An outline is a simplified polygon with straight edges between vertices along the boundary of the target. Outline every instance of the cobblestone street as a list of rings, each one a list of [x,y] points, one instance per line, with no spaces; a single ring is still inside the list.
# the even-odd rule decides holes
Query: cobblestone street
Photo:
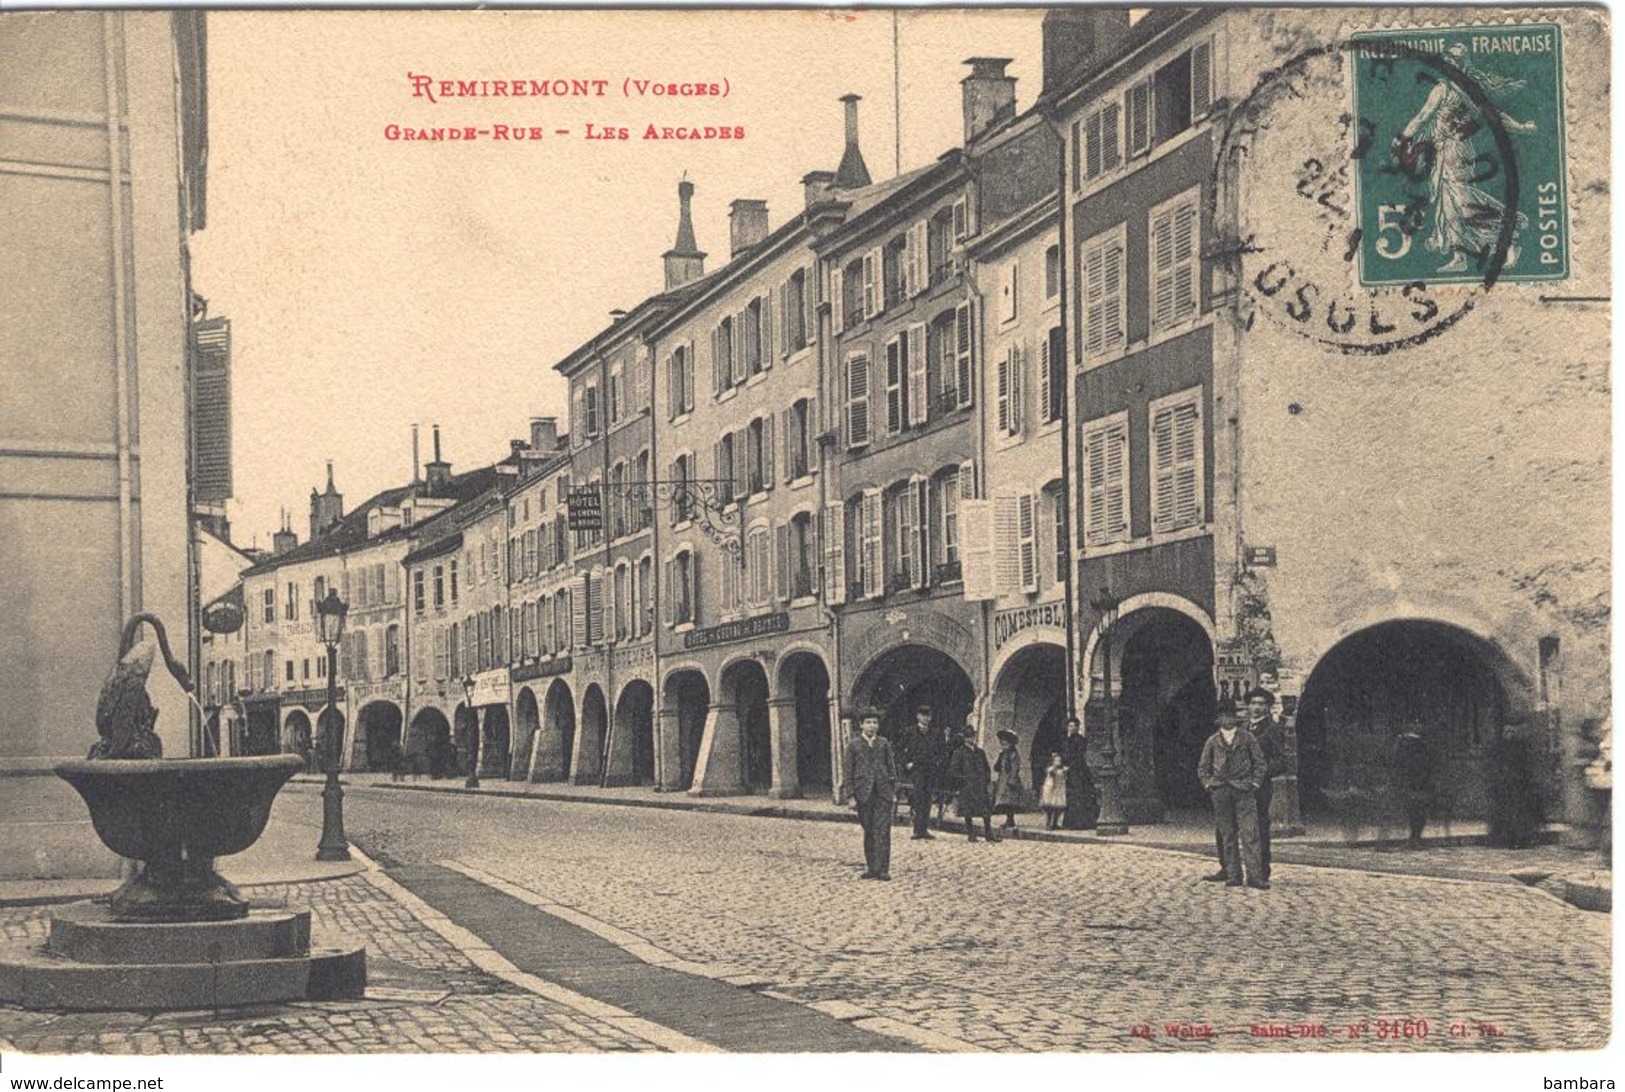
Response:
[[[358,877],[320,883],[258,887],[250,892],[256,903],[306,905],[313,909],[314,927],[363,937],[368,946],[369,985],[365,1001],[302,1003],[213,1012],[46,1014],[0,1006],[0,1037],[25,1053],[98,1053],[107,1054],[244,1053],[595,1052],[659,1049],[606,1020],[589,1018],[566,1005],[532,994],[481,970],[445,940],[416,920],[401,904],[364,879]],[[45,940],[47,907],[0,910],[0,935],[9,940]]]
[[[768,981],[771,993],[834,1011],[864,1011],[990,1050],[1306,1049],[1298,1026],[1326,1027],[1316,1049],[1541,1049],[1595,1047],[1608,1039],[1608,916],[1578,911],[1540,892],[1519,887],[1282,865],[1269,893],[1202,883],[1205,860],[1132,847],[970,843],[947,835],[917,844],[898,828],[892,884],[860,883],[861,845],[856,826],[527,801],[466,799],[360,790],[351,797],[351,832],[368,851],[388,861],[460,861],[630,933],[687,961],[727,964]],[[1212,1038],[1177,1038],[1167,1028],[1177,1024],[1213,1029]],[[1407,1020],[1427,1020],[1427,1039],[1405,1038]],[[1292,1037],[1255,1036],[1254,1024],[1291,1029]]]

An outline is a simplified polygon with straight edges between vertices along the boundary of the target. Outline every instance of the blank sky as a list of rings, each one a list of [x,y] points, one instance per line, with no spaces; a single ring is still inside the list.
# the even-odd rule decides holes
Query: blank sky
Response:
[[[802,206],[800,179],[809,170],[835,168],[843,146],[842,93],[860,93],[862,149],[876,181],[894,174],[893,18],[889,12],[226,12],[209,14],[209,225],[194,241],[194,286],[233,324],[235,539],[265,546],[285,505],[304,540],[310,491],[330,457],[349,505],[411,475],[410,424],[438,424],[455,470],[500,458],[535,413],[565,414],[563,386],[552,365],[606,323],[610,312],[662,288],[660,255],[674,240],[677,183],[685,170],[696,185],[696,231],[712,269],[727,260],[727,204],[737,197],[765,198],[774,227]],[[962,60],[975,55],[1013,57],[1020,109],[1038,94],[1041,11],[908,11],[900,14],[902,168],[913,169],[960,142]],[[462,79],[573,77],[609,79],[614,91],[603,99],[413,99],[408,71]],[[521,144],[390,144],[383,135],[389,122],[412,126],[501,124],[569,128],[577,135]],[[590,142],[579,138],[587,122],[641,129],[646,125],[744,125],[747,138],[728,142]],[[624,78],[730,83],[728,98],[628,100],[618,91]]]

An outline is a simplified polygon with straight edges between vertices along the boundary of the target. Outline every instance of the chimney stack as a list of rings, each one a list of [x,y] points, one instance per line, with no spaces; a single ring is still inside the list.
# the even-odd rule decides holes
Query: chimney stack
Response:
[[[845,106],[845,148],[833,184],[834,189],[852,189],[866,187],[871,184],[871,178],[859,148],[857,103],[862,100],[860,95],[850,93],[839,99]]]
[[[736,257],[743,251],[763,241],[769,235],[769,220],[766,200],[754,199],[737,199],[730,204],[730,258]]]
[[[674,247],[663,255],[665,271],[665,290],[670,291],[703,277],[705,253],[698,251],[692,223],[691,202],[695,187],[685,176],[679,183],[678,191],[680,204],[678,228]]]
[[[552,416],[535,416],[530,419],[530,448],[535,454],[552,454],[558,448],[557,429],[557,418]]]
[[[450,480],[450,464],[441,458],[440,430],[436,423],[432,428],[434,459],[425,466],[425,479],[430,495],[433,495]]]
[[[412,440],[412,471],[411,484],[416,485],[420,480],[420,456],[419,427],[416,423],[411,426]]]
[[[830,190],[835,178],[835,172],[829,171],[812,171],[805,175],[801,181],[804,188],[805,207],[810,208],[819,203],[828,199]]]
[[[279,556],[295,548],[298,544],[297,534],[292,531],[287,511],[285,508],[281,512],[281,522],[279,528],[272,536],[272,556]]]
[[[972,57],[963,62],[973,67],[971,73],[962,80],[962,91],[964,142],[968,145],[998,124],[1015,116],[1016,92],[1016,79],[1005,74],[1005,68],[1011,62],[1009,58]]]
[[[1072,77],[1081,72],[1094,69],[1120,53],[1129,33],[1129,8],[1078,6],[1050,9],[1042,20],[1042,91],[1047,95],[1066,86]]]

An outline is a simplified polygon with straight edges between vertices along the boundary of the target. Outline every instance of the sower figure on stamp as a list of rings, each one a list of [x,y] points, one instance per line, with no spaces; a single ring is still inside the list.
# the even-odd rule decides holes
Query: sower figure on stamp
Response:
[[[923,702],[916,707],[914,725],[902,734],[897,742],[896,753],[903,777],[907,783],[907,795],[911,807],[914,839],[928,839],[933,837],[928,828],[931,808],[934,800],[943,748],[941,738],[933,723],[933,707]]]
[[[848,744],[846,756],[846,783],[848,799],[854,799],[864,834],[865,869],[862,879],[889,880],[890,838],[896,798],[897,768],[890,742],[879,736],[879,713],[867,709],[860,716],[860,735]]]
[[[1271,807],[1273,796],[1273,779],[1286,772],[1287,766],[1284,736],[1279,722],[1272,713],[1276,698],[1272,692],[1261,687],[1253,687],[1245,696],[1248,720],[1247,729],[1257,740],[1264,756],[1265,770],[1256,795],[1260,865],[1260,877],[1267,882],[1271,874]],[[1225,866],[1222,834],[1216,829],[1215,838],[1220,867],[1216,872],[1203,878],[1212,882],[1226,881],[1228,876]]]
[[[1265,775],[1266,764],[1259,740],[1241,724],[1241,713],[1232,707],[1220,711],[1218,730],[1205,743],[1197,770],[1198,780],[1210,793],[1220,834],[1227,886],[1242,886],[1244,880],[1249,887],[1268,889],[1270,884],[1263,876],[1259,852],[1256,792]]]

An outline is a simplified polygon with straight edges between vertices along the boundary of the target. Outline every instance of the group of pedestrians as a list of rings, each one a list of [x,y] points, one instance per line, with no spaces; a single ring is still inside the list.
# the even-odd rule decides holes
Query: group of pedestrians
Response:
[[[1088,778],[1084,737],[1076,717],[1067,719],[1067,736],[1044,772],[1042,792],[1036,793],[1024,781],[1018,734],[1003,728],[996,733],[1000,746],[992,762],[977,742],[978,732],[973,724],[963,725],[950,746],[935,726],[933,706],[923,702],[916,706],[913,724],[892,742],[879,734],[880,715],[867,709],[858,716],[859,732],[847,746],[847,797],[855,802],[863,826],[866,863],[862,878],[889,880],[891,824],[900,791],[910,805],[913,840],[931,840],[930,820],[932,807],[944,807],[950,795],[968,841],[996,844],[1001,840],[992,823],[993,814],[1003,814],[1002,831],[1016,828],[1016,812],[1030,809],[1035,802],[1045,810],[1048,828],[1081,829],[1091,824],[1094,793]]]

